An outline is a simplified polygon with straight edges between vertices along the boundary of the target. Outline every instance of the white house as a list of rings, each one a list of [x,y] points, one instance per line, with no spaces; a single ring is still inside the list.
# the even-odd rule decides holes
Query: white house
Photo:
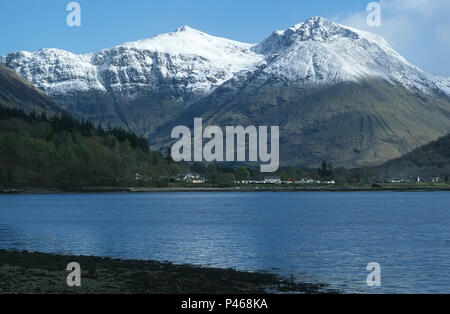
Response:
[[[267,184],[281,184],[281,178],[277,176],[269,176],[264,178],[264,183]]]
[[[189,173],[184,176],[184,181],[188,183],[197,184],[202,184],[206,182],[206,179],[200,176],[199,174],[195,173]]]

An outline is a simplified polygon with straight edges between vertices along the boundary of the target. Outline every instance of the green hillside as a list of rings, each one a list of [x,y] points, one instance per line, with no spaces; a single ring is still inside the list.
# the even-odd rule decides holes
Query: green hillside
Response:
[[[126,131],[117,128],[106,131],[95,127],[91,123],[78,121],[66,115],[54,117],[50,119],[43,115],[27,114],[21,110],[1,107],[0,114],[0,187],[49,187],[116,186],[158,185],[163,183],[169,173],[178,173],[186,165],[169,163],[158,153],[149,151],[146,140]]]
[[[419,176],[424,179],[428,179],[434,177],[438,177],[442,180],[448,179],[450,175],[450,134],[439,139],[421,147],[399,158],[392,160],[377,168],[380,176],[405,178],[411,176],[415,177]]]

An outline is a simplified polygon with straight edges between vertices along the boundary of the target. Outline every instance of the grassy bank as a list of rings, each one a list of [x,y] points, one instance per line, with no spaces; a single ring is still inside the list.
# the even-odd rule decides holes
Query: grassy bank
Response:
[[[272,274],[243,272],[230,269],[206,268],[189,265],[177,265],[152,261],[125,260],[95,257],[55,255],[51,254],[22,252],[11,252],[0,249],[0,293],[4,294],[17,293],[33,293],[43,294],[66,293],[99,294],[103,293],[126,294],[197,294],[201,293],[214,294],[224,293],[231,294],[266,293],[271,290],[279,293],[292,292],[314,294],[336,292],[328,289],[325,284],[302,283],[296,283],[291,280],[284,279]],[[67,287],[66,282],[67,273],[66,266],[72,262],[78,262],[81,267],[81,287]]]

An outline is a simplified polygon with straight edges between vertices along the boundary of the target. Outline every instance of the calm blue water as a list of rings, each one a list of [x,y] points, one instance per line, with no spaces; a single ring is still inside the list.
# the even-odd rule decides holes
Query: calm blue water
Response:
[[[234,268],[244,270],[261,270],[294,276],[300,280],[328,283],[347,292],[388,293],[450,293],[450,192],[384,192],[306,193],[175,193],[44,195],[0,195],[0,248],[48,252],[144,259]],[[366,278],[369,273],[366,269],[368,262],[378,262],[382,269],[382,286],[378,288],[367,288]]]

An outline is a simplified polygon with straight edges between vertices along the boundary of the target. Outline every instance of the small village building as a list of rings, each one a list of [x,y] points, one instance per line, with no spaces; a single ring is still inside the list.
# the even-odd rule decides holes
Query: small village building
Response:
[[[264,183],[267,184],[281,184],[281,178],[277,176],[269,176],[264,178]]]
[[[206,183],[207,180],[199,175],[200,174],[194,173],[189,173],[184,176],[184,180],[186,183],[195,184],[202,184]]]

